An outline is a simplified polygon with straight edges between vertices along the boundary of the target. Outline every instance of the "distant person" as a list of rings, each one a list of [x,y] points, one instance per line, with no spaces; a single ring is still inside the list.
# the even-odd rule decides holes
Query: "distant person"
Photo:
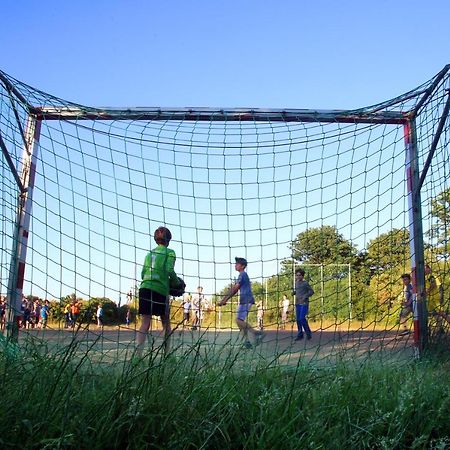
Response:
[[[50,309],[50,305],[48,300],[45,300],[44,305],[41,307],[40,312],[40,320],[41,326],[44,330],[47,326],[49,315]]]
[[[260,331],[262,331],[264,328],[264,308],[263,301],[259,300],[256,305],[257,307],[257,325]]]
[[[172,235],[168,228],[161,226],[154,231],[154,239],[157,246],[146,255],[141,273],[142,279],[139,291],[139,313],[141,316],[141,324],[137,334],[136,343],[137,341],[136,352],[138,357],[142,356],[143,347],[149,329],[151,324],[152,316],[160,316],[164,332],[164,345],[166,350],[168,350],[171,331],[169,304],[169,296],[170,286],[178,283],[178,278],[174,269],[176,259],[176,255],[174,250],[168,248]]]
[[[183,301],[182,305],[183,309],[183,325],[187,324],[188,325],[190,321],[191,301],[191,297],[190,295],[187,291],[183,296]]]
[[[411,283],[411,276],[408,274],[403,274],[401,277],[403,283],[402,302],[399,320],[402,330],[398,335],[403,336],[410,334],[411,330],[407,326],[407,321],[408,317],[412,315],[413,311],[413,287]]]
[[[23,313],[23,326],[26,330],[27,329],[31,328],[32,322],[31,318],[32,306],[32,302],[30,301],[25,301],[25,303]]]
[[[443,290],[441,282],[438,276],[435,276],[432,272],[431,266],[427,264],[425,267],[425,292],[427,300],[428,313],[435,318],[439,327],[441,327],[442,323],[442,319],[445,319],[450,324],[450,314],[446,311],[443,310],[444,299],[443,298]]]
[[[126,311],[126,315],[125,320],[126,326],[130,326],[131,322],[131,312],[129,306]]]
[[[69,328],[71,325],[71,305],[68,303],[67,303],[64,308],[64,328]]]
[[[0,330],[4,330],[5,326],[6,305],[5,301],[2,299],[0,299]]]
[[[297,269],[295,272],[295,289],[294,291],[295,299],[296,319],[298,330],[295,340],[298,341],[303,339],[305,333],[307,340],[311,339],[312,335],[308,322],[307,317],[309,309],[309,299],[314,294],[314,290],[304,278],[306,272],[302,269]]]
[[[76,299],[72,301],[71,308],[71,322],[72,328],[74,328],[77,322],[80,315],[81,309],[81,304]]]
[[[282,329],[285,329],[288,318],[288,314],[290,305],[290,301],[286,294],[285,296],[284,294],[281,304],[282,308],[281,318],[282,324]]]
[[[245,348],[252,348],[252,345],[248,338],[248,333],[254,334],[255,344],[259,344],[263,337],[263,333],[261,331],[257,331],[248,324],[248,315],[253,304],[255,303],[251,287],[251,283],[248,275],[245,270],[247,266],[247,262],[245,258],[237,257],[235,259],[235,270],[239,272],[239,276],[237,282],[231,287],[229,292],[223,296],[222,300],[217,304],[221,306],[225,305],[231,297],[239,291],[240,295],[239,305],[237,310],[236,321],[240,331],[243,335]]]
[[[104,325],[104,319],[103,321],[104,312],[101,304],[98,304],[96,314],[97,321],[97,325],[99,329],[102,329]]]
[[[31,328],[35,328],[36,326],[37,320],[35,306],[35,301],[30,301],[29,305],[30,311],[30,324]]]
[[[192,328],[192,330],[197,330],[200,326],[201,321],[202,317],[202,305],[204,298],[203,292],[203,288],[202,286],[198,286],[197,288],[197,292],[192,296],[192,307],[194,315],[194,320]]]
[[[25,322],[26,315],[27,301],[24,297],[21,304],[20,315],[18,318],[19,329],[20,328],[26,328],[26,320]]]
[[[36,300],[34,304],[35,314],[35,318],[36,322],[35,324],[36,328],[40,328],[41,315],[41,311],[42,305],[40,300]]]

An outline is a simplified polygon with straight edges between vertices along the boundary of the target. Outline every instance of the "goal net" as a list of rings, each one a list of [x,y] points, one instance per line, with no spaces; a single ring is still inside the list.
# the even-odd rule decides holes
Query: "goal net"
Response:
[[[445,287],[448,283],[449,172],[448,65],[430,81],[390,101],[351,111],[231,109],[97,108],[79,105],[39,91],[0,71],[1,221],[1,266],[2,326],[6,332],[20,322],[19,340],[31,335],[60,344],[77,332],[81,342],[98,342],[105,353],[118,355],[133,348],[138,323],[137,298],[144,258],[155,245],[152,232],[161,225],[168,227],[173,236],[170,246],[177,255],[175,270],[187,283],[185,298],[171,298],[172,347],[182,351],[197,341],[209,349],[240,346],[235,318],[239,295],[220,309],[216,303],[236,280],[235,257],[246,257],[256,303],[249,315],[249,324],[265,330],[264,342],[253,350],[256,354],[277,355],[289,364],[299,359],[329,360],[344,353],[363,357],[376,351],[396,358],[410,358],[423,336],[419,333],[434,326],[425,300],[405,324],[412,335],[398,337],[403,288],[400,275],[412,272],[415,292],[424,291],[424,264],[428,262]],[[309,301],[309,323],[313,332],[311,341],[296,343],[297,326],[294,311],[293,280],[296,267],[303,267],[314,292]],[[162,341],[160,321],[154,319],[150,335],[155,346]],[[46,327],[38,319],[46,299],[51,307]],[[98,303],[103,306],[103,328],[95,321]],[[282,316],[283,296],[289,299],[288,318]],[[194,303],[199,285],[203,288],[198,312]],[[75,327],[72,320],[74,302],[79,309]]]

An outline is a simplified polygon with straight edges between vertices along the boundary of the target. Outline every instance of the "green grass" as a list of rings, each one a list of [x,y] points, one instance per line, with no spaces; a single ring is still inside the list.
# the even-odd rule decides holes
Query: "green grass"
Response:
[[[224,349],[218,356],[196,345],[179,357],[175,351],[165,356],[157,347],[140,361],[122,361],[112,365],[104,364],[87,349],[80,358],[76,342],[57,353],[47,354],[38,342],[30,341],[17,353],[1,352],[0,357],[0,449],[66,449],[157,448],[172,449],[227,448],[258,449],[343,449],[366,448],[393,449],[450,448],[450,389],[448,355],[446,362],[430,359],[399,366],[370,363],[359,365],[347,361],[325,369],[311,366],[283,367],[274,362],[258,360],[256,353]]]

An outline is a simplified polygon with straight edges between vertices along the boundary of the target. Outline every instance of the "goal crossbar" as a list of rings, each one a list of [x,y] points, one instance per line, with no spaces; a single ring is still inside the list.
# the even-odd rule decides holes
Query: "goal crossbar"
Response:
[[[83,108],[61,107],[45,107],[41,108],[32,108],[31,113],[39,120],[140,120],[163,121],[198,121],[241,122],[245,121],[268,122],[316,122],[335,123],[404,124],[408,119],[407,113],[394,111],[372,112],[363,112],[357,113],[353,111],[337,110],[280,109],[246,109],[234,108],[230,109],[198,108],[131,108],[123,109],[113,108],[88,110]]]

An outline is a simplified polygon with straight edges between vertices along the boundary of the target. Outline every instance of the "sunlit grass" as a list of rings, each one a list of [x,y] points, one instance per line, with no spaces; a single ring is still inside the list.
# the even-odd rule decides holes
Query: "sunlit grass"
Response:
[[[450,444],[450,400],[449,363],[428,359],[397,366],[368,361],[360,365],[347,360],[332,366],[319,368],[299,362],[296,367],[284,368],[274,360],[258,359],[257,352],[244,352],[235,347],[223,348],[219,355],[198,344],[182,351],[176,348],[164,355],[162,347],[151,348],[142,360],[135,360],[131,352],[125,360],[105,365],[92,350],[83,348],[81,355],[76,340],[59,352],[50,354],[38,341],[29,340],[18,352],[2,352],[0,359],[0,393],[1,397],[0,422],[0,448],[87,448],[91,449],[122,448],[140,449],[145,448],[287,448],[448,448]]]

